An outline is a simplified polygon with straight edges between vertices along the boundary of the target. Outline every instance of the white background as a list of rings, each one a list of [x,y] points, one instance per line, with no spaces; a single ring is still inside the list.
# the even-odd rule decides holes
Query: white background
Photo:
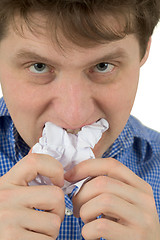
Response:
[[[160,22],[159,24],[156,28],[152,38],[152,42],[150,54],[148,59],[145,65],[141,68],[140,79],[138,90],[134,105],[132,110],[132,114],[140,120],[141,122],[149,127],[154,129],[160,132]],[[0,89],[0,97],[2,96],[1,87]]]
[[[160,23],[159,23],[155,30],[153,35],[152,38],[152,42],[150,54],[148,59],[146,63],[142,66],[140,74],[140,80],[137,94],[134,105],[132,110],[132,114],[137,117],[140,121],[151,128],[152,128],[160,132]]]

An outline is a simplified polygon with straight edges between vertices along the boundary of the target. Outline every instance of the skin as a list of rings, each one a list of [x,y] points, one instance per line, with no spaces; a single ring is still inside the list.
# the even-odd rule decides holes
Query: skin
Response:
[[[10,113],[18,131],[26,143],[31,147],[36,143],[41,135],[45,122],[50,121],[66,129],[78,129],[85,125],[90,124],[101,118],[106,118],[110,125],[109,130],[105,133],[101,142],[104,148],[101,152],[100,142],[97,146],[95,154],[99,156],[109,147],[121,132],[127,121],[135,98],[139,76],[139,70],[146,57],[142,61],[140,60],[139,45],[137,39],[131,35],[122,40],[106,44],[100,45],[87,49],[80,48],[64,40],[65,52],[61,52],[59,48],[51,43],[48,39],[43,36],[33,36],[26,28],[24,34],[25,38],[15,34],[11,28],[8,37],[1,41],[0,48],[0,79],[5,100]],[[49,65],[49,70],[45,73],[36,73],[33,64],[41,62]],[[95,66],[102,62],[110,62],[107,72],[99,72]],[[42,59],[34,54],[36,54],[48,60],[42,62]],[[29,51],[33,56],[28,55]],[[104,57],[109,54],[111,57]]]
[[[64,176],[63,169],[60,163],[49,156],[30,153],[0,179],[0,206],[0,239],[16,239],[35,239],[44,240],[55,239],[58,235],[60,225],[64,217],[64,196],[61,189],[65,178],[70,181],[78,181],[88,176],[95,177],[87,182],[73,199],[74,211],[75,216],[80,216],[85,223],[82,233],[85,239],[96,239],[102,237],[112,240],[138,239],[159,240],[159,225],[152,191],[151,187],[127,168],[113,159],[100,159],[102,154],[114,141],[124,128],[130,114],[136,93],[139,76],[139,70],[148,57],[150,42],[145,55],[141,60],[139,43],[134,35],[130,35],[123,39],[90,48],[80,48],[63,38],[63,43],[65,51],[61,51],[56,44],[51,44],[45,33],[39,36],[35,36],[25,28],[23,37],[17,34],[10,28],[8,35],[0,42],[0,77],[4,98],[15,125],[22,138],[31,147],[36,143],[41,135],[45,122],[50,121],[66,129],[71,129],[75,131],[83,126],[94,122],[101,118],[105,118],[109,123],[110,127],[93,150],[96,156],[96,160],[87,160],[78,165]],[[50,178],[55,186],[36,186],[28,187],[27,184],[39,173]],[[35,63],[42,63],[48,65],[41,71],[35,72]],[[98,68],[101,62],[109,63],[104,71]],[[37,212],[32,208],[41,208],[46,212]],[[96,217],[103,212],[103,218],[96,221]],[[95,191],[94,184],[98,186]]]

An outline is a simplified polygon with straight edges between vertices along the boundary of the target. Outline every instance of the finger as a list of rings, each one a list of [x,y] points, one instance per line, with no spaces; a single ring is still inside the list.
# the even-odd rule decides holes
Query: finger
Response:
[[[102,238],[110,240],[123,240],[134,239],[133,236],[133,232],[125,226],[110,220],[104,218],[100,218],[86,224],[84,226],[82,229],[82,234],[85,240],[90,240],[95,239]]]
[[[27,212],[25,208],[24,211],[21,211],[21,216],[25,216],[25,219],[24,217],[22,218],[21,219],[20,223],[19,223],[22,228],[27,229],[34,232],[43,234],[50,237],[54,238],[57,236],[58,236],[61,223],[61,220],[59,216],[55,214],[48,212],[37,211],[29,209],[28,208]]]
[[[37,187],[33,187],[32,192],[34,192],[36,193],[33,193],[32,194],[32,198],[28,203],[26,200],[26,205],[30,206],[30,207],[34,206],[34,208],[42,209],[48,211],[50,211],[54,213],[59,216],[60,216],[62,222],[64,218],[65,208],[65,203],[63,190],[58,187],[54,186],[41,186],[41,188],[38,186],[36,186],[40,188],[39,193],[37,190],[36,192],[33,190]],[[30,186],[29,188],[31,188]]]
[[[39,233],[32,232],[28,231],[24,231],[21,237],[22,238],[17,239],[20,240],[27,240],[25,239],[30,240],[53,240],[53,238],[54,237],[47,236],[43,234]],[[55,240],[56,238],[57,237],[54,238]],[[23,235],[23,239],[22,237]]]
[[[75,197],[76,199],[76,203],[81,202],[82,205],[86,202],[102,193],[106,193],[111,194],[123,199],[124,200],[141,208],[146,210],[148,208],[151,209],[151,205],[150,208],[148,206],[151,202],[150,206],[154,201],[154,197],[139,190],[127,184],[116,179],[111,178],[107,176],[98,176],[85,183],[77,195],[73,197],[73,201]]]
[[[21,186],[12,191],[13,193],[11,196],[12,205],[17,205],[32,209],[39,209],[53,212],[61,218],[62,222],[64,218],[65,206],[64,194],[62,190],[62,189],[56,186],[46,186],[41,185],[43,186],[30,186],[25,187]]]
[[[127,226],[132,224],[133,225],[138,224],[141,222],[142,216],[140,215],[140,211],[133,205],[114,195],[106,194],[108,193],[104,193],[92,199],[83,205],[82,206],[80,210],[80,216],[83,222],[86,223],[90,222],[94,220],[103,213],[104,218],[105,217],[118,222],[119,223]]]
[[[4,239],[15,240],[15,236],[16,236],[16,240],[38,240],[36,239],[41,240],[53,240],[53,238],[54,237],[49,236],[39,233],[30,231],[26,229],[27,230],[23,229],[19,229],[15,228],[14,230],[10,231],[10,230],[5,234],[6,238]],[[56,238],[56,237],[54,238],[55,240]],[[1,233],[0,236],[1,238]]]
[[[31,153],[17,163],[9,172],[2,177],[0,181],[2,182],[2,181],[10,183],[17,185],[28,185],[28,181],[29,182],[35,179],[38,174],[48,177],[51,179],[52,183],[60,187],[64,186],[64,172],[63,167],[57,160],[52,157],[48,155],[42,154],[31,154]]]
[[[112,158],[101,158],[97,159],[92,159],[86,160],[80,163],[66,173],[65,174],[65,179],[70,182],[76,182],[87,177],[93,177],[101,175],[106,175],[112,178],[114,178],[125,183],[143,191],[147,191],[150,193],[152,190],[149,184],[144,181],[128,168],[124,165],[118,161]]]

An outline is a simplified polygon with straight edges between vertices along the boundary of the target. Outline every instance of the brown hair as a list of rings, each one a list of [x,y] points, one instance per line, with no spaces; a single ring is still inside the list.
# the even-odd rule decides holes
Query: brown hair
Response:
[[[4,38],[7,35],[7,31],[10,23],[16,23],[15,18],[16,16],[20,16],[21,22],[19,30],[23,30],[23,25],[25,21],[27,27],[34,33],[38,32],[44,22],[40,23],[34,19],[35,13],[39,13],[45,16],[46,21],[44,26],[60,45],[59,33],[63,34],[63,36],[78,45],[84,47],[93,46],[93,44],[103,43],[107,41],[112,41],[124,38],[126,35],[134,33],[138,38],[141,47],[142,57],[145,52],[148,40],[152,33],[160,18],[160,0],[0,0],[0,40]]]

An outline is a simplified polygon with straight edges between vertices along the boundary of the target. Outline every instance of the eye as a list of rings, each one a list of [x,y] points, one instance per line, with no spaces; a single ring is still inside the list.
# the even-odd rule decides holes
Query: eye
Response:
[[[114,69],[114,65],[107,63],[103,62],[98,64],[93,68],[93,71],[100,73],[105,73],[110,72]]]
[[[50,69],[46,64],[40,63],[36,63],[34,64],[31,66],[30,66],[29,70],[33,73],[38,73],[39,74],[46,73],[50,71]]]

